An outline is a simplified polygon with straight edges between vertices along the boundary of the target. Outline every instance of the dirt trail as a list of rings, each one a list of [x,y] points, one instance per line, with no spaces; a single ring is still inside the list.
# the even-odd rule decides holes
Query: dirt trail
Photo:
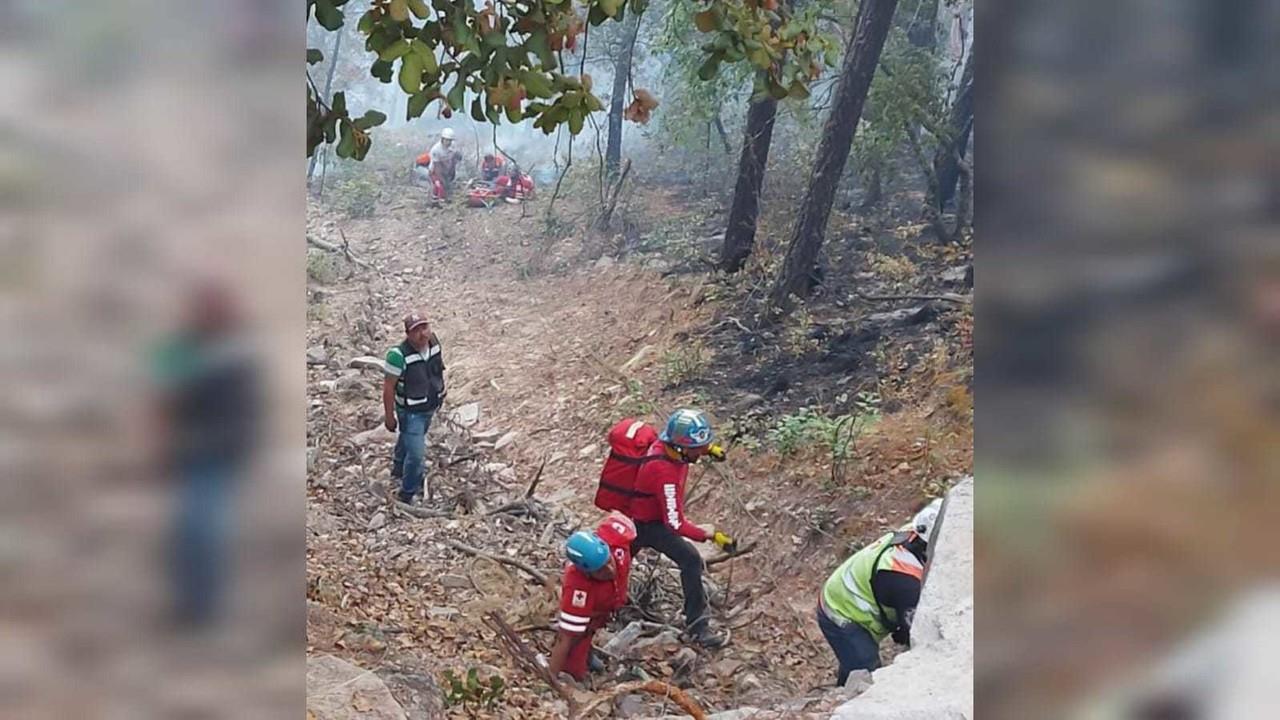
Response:
[[[549,647],[552,635],[540,629],[552,618],[555,590],[529,583],[519,571],[465,555],[443,544],[444,539],[518,557],[558,581],[559,543],[569,532],[600,517],[590,502],[609,424],[626,415],[642,414],[655,422],[680,403],[696,403],[716,413],[737,398],[709,397],[695,387],[663,387],[663,355],[710,328],[720,311],[701,275],[664,276],[642,259],[589,261],[575,239],[540,241],[541,208],[500,207],[491,211],[428,207],[416,193],[403,203],[380,207],[375,218],[349,221],[311,207],[308,233],[331,243],[349,239],[351,251],[374,267],[369,272],[343,262],[317,269],[323,283],[312,282],[309,346],[323,347],[329,363],[309,368],[308,649],[340,655],[379,672],[412,717],[432,717],[439,703],[431,684],[442,671],[498,673],[508,682],[505,697],[485,717],[563,717],[566,708],[541,682],[515,668],[479,618],[496,608],[534,645]],[[734,643],[719,652],[692,655],[667,646],[627,665],[677,681],[709,708],[729,708],[799,697],[828,680],[833,662],[812,620],[816,589],[849,534],[873,534],[919,499],[920,482],[902,471],[924,456],[936,475],[970,464],[965,436],[931,446],[924,408],[890,415],[860,449],[866,489],[851,496],[817,482],[818,463],[786,462],[774,455],[740,450],[723,466],[694,469],[691,517],[763,542],[751,556],[719,565],[710,576]],[[437,507],[453,511],[450,517],[421,519],[398,512],[380,495],[389,473],[390,438],[365,432],[380,426],[379,376],[345,368],[349,358],[381,354],[399,338],[398,318],[413,306],[426,309],[444,346],[450,396],[432,429],[429,451]],[[650,619],[676,623],[679,592],[671,562],[642,554],[632,579],[632,596]],[[532,513],[489,513],[522,494],[537,468],[543,468]],[[473,401],[479,403],[478,442],[441,417]],[[629,699],[627,712],[659,715],[661,706]],[[841,698],[816,694],[817,705],[829,706]],[[500,450],[491,446],[507,433],[516,433]]]

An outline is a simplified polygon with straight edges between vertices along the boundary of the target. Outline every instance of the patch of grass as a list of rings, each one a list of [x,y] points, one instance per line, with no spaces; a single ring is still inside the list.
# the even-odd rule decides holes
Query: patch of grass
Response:
[[[645,395],[643,384],[639,380],[631,379],[627,381],[627,393],[617,404],[619,413],[629,417],[644,418],[655,412],[656,407]]]
[[[335,186],[332,195],[332,202],[335,208],[346,214],[349,218],[363,218],[372,216],[376,208],[377,203],[381,196],[381,186],[371,178],[363,176],[344,180]]]
[[[878,253],[870,253],[867,258],[868,264],[873,272],[882,277],[896,283],[903,282],[915,278],[919,273],[918,267],[908,258],[904,256],[895,256]]]
[[[329,284],[337,280],[339,272],[338,263],[332,254],[321,251],[312,251],[307,254],[306,266],[307,278],[321,284]]]
[[[807,308],[801,307],[791,314],[787,321],[788,325],[784,332],[782,345],[785,351],[794,357],[800,357],[821,347],[821,342],[811,337],[813,326],[813,319]]]
[[[879,421],[879,397],[872,393],[863,392],[854,400],[855,412],[834,416],[813,407],[802,408],[796,413],[783,416],[769,432],[768,437],[780,454],[792,455],[804,448],[813,447],[830,452],[833,462],[843,462],[850,457],[856,437]]]
[[[447,707],[462,706],[470,713],[481,708],[492,709],[503,699],[506,687],[505,679],[496,673],[482,680],[480,679],[478,669],[472,666],[462,678],[450,670],[446,670],[442,675],[442,693]]]
[[[679,385],[702,374],[705,370],[709,362],[709,358],[701,346],[691,345],[664,353],[663,360],[663,380],[666,385]]]

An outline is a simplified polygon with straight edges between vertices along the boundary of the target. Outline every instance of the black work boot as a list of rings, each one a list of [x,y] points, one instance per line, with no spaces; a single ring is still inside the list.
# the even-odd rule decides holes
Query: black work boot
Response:
[[[592,651],[589,656],[588,661],[588,668],[591,673],[597,673],[605,671],[605,665],[599,656],[599,655]]]
[[[688,634],[693,642],[707,649],[717,649],[722,647],[726,644],[727,639],[723,633],[712,631],[708,625],[704,623],[689,629]]]

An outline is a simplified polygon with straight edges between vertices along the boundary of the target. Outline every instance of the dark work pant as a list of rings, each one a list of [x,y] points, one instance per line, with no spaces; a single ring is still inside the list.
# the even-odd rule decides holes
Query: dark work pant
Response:
[[[817,618],[819,627],[827,641],[834,651],[838,661],[837,686],[843,686],[851,672],[858,669],[873,671],[879,667],[879,645],[867,630],[856,623],[850,623],[842,627],[830,619],[820,606],[817,611]]]
[[[706,598],[702,582],[703,560],[692,543],[679,535],[664,523],[660,522],[636,522],[637,536],[631,547],[633,556],[642,548],[651,548],[675,562],[680,570],[684,601],[684,615],[689,632],[696,633],[706,628]]]

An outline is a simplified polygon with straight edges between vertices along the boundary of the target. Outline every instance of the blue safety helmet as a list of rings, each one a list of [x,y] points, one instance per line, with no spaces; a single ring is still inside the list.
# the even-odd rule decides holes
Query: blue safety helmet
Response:
[[[679,409],[671,415],[659,438],[665,443],[683,449],[703,447],[711,444],[714,434],[706,415],[700,411],[691,409]]]
[[[565,546],[565,553],[568,558],[576,567],[585,572],[593,572],[603,568],[608,562],[611,553],[606,543],[593,532],[583,530],[573,533],[567,540]]]

